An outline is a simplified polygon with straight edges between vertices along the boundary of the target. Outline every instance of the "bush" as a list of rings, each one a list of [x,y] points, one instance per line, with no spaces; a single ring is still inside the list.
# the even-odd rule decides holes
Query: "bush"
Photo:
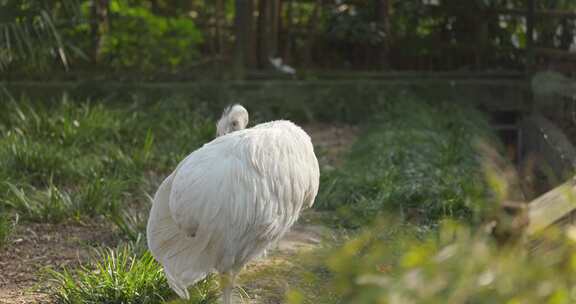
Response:
[[[199,55],[197,47],[202,41],[202,34],[191,19],[186,17],[167,17],[157,16],[144,7],[132,5],[123,0],[111,1],[110,9],[113,30],[105,38],[103,53],[105,58],[115,68],[136,68],[142,70],[152,70],[160,67],[171,68],[190,66],[195,62]]]

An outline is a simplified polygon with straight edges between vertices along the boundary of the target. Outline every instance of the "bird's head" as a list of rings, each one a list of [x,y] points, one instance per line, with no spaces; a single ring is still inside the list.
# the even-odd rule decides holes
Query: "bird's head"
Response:
[[[249,119],[249,115],[247,111],[242,105],[236,104],[226,108],[217,124],[217,137],[239,130],[245,129],[248,123]]]

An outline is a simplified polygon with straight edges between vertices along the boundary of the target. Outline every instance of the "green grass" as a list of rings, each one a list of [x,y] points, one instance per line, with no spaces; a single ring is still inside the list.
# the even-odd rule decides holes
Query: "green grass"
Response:
[[[12,101],[0,104],[0,204],[10,212],[17,213],[24,221],[59,222],[70,219],[81,220],[87,217],[106,217],[119,224],[122,232],[129,225],[122,222],[123,210],[149,206],[147,194],[153,192],[158,181],[153,179],[157,175],[162,176],[187,154],[211,139],[214,133],[213,119],[200,110],[189,107],[182,101],[170,100],[149,104],[110,104],[103,102],[72,102],[65,98],[61,101],[49,102]]]
[[[408,95],[404,95],[392,100],[364,126],[364,131],[352,148],[342,168],[322,173],[321,187],[316,206],[319,210],[337,210],[340,217],[337,224],[349,227],[359,227],[367,224],[382,211],[392,212],[403,218],[425,224],[432,223],[446,216],[471,219],[478,215],[485,204],[488,195],[484,179],[480,152],[477,148],[477,143],[486,142],[497,145],[482,115],[476,111],[441,102],[433,104],[422,101]]]
[[[7,206],[19,211],[19,215],[26,219],[33,219],[42,222],[55,222],[63,220],[77,209],[69,194],[62,191],[50,183],[45,189],[39,190],[31,186],[24,189],[16,187],[15,185],[8,183],[9,190],[8,194],[9,198],[4,201]]]
[[[67,304],[86,303],[156,303],[163,301],[172,294],[161,268],[147,252],[141,255],[134,254],[132,249],[126,246],[116,250],[106,249],[99,253],[95,264],[82,267],[73,271],[66,270],[59,272],[50,272],[53,282],[56,286],[54,294],[57,303]]]
[[[174,298],[174,294],[169,287],[163,271],[161,267],[144,247],[141,242],[137,241],[114,249],[108,248],[98,251],[92,263],[85,265],[73,270],[64,269],[60,272],[49,270],[48,275],[52,283],[52,294],[57,303],[66,304],[93,303],[107,303],[111,304],[132,303],[160,303]],[[189,289],[191,297],[189,301],[178,303],[205,304],[214,303],[220,292],[214,277],[210,276]]]
[[[11,235],[15,225],[16,225],[16,222],[11,219],[9,215],[5,213],[0,209],[0,249],[4,246],[5,246],[9,239],[10,235]]]

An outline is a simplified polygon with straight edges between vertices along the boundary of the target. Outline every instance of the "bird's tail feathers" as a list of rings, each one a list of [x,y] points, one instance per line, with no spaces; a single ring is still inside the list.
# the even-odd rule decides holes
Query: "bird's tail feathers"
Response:
[[[174,290],[179,297],[184,299],[189,300],[190,296],[188,290],[187,291],[187,286],[176,280],[168,273],[170,272],[165,271],[167,278],[168,283],[172,290]]]
[[[182,298],[189,299],[189,294],[187,288],[205,277],[213,269],[209,268],[214,264],[215,256],[205,254],[204,251],[207,245],[209,238],[191,238],[187,236],[180,229],[171,216],[169,205],[170,194],[174,174],[166,178],[155,195],[150,216],[147,227],[147,232],[148,246],[152,254],[155,258],[164,268],[170,287]]]

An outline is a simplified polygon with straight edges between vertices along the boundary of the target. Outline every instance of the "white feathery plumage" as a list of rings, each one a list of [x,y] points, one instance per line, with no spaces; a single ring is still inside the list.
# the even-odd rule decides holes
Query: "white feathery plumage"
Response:
[[[243,129],[248,122],[248,113],[241,105],[226,109],[218,124],[218,137],[187,156],[163,182],[155,195],[147,229],[148,245],[153,255],[163,266],[170,285],[180,297],[189,298],[187,288],[212,272],[228,275],[232,284],[224,287],[224,301],[229,304],[235,276],[247,262],[263,253],[269,246],[280,239],[297,220],[301,209],[311,207],[318,192],[319,180],[319,167],[310,138],[301,128],[289,121],[276,121],[260,124],[250,129]]]

